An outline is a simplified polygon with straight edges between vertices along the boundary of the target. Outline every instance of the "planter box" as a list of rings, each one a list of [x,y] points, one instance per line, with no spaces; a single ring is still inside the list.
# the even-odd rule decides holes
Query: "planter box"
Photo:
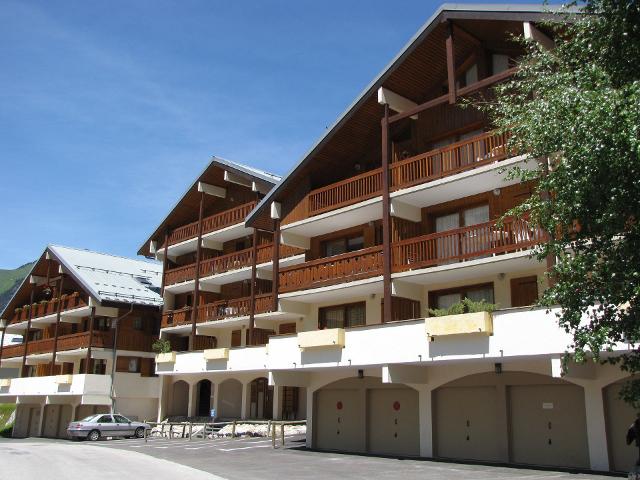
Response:
[[[299,348],[303,351],[307,349],[318,348],[335,347],[344,348],[345,344],[345,330],[341,328],[336,328],[330,329],[304,332],[300,332],[297,336]]]
[[[0,379],[0,388],[6,387],[10,387],[11,383],[11,379],[7,379],[9,378],[5,379]]]
[[[217,348],[215,349],[205,349],[203,352],[203,356],[206,361],[217,360],[228,360],[229,356],[229,348]]]
[[[54,379],[54,382],[59,385],[68,385],[72,384],[73,376],[74,375],[69,374],[66,374],[62,375],[56,375]]]
[[[440,336],[472,334],[493,335],[492,315],[488,312],[476,312],[465,314],[451,315],[439,317],[431,317],[425,319],[425,328],[427,336],[431,338]]]
[[[155,358],[155,362],[158,364],[165,363],[175,363],[176,361],[176,352],[171,352],[167,353],[163,353],[157,354]]]

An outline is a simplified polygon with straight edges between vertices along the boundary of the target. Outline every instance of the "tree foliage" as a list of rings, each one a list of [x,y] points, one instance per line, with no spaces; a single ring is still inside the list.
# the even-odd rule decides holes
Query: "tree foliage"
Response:
[[[519,70],[512,80],[497,87],[494,100],[484,105],[497,127],[510,132],[510,145],[517,151],[541,160],[539,164],[529,163],[530,171],[520,169],[509,172],[525,181],[536,180],[536,192],[530,199],[509,214],[521,214],[525,211],[549,233],[549,242],[539,247],[536,253],[539,259],[556,258],[555,266],[549,270],[550,286],[543,294],[542,305],[560,305],[559,323],[573,337],[569,357],[578,362],[593,360],[614,362],[633,375],[640,371],[640,179],[640,9],[637,1],[587,0],[555,14],[548,24],[540,27],[553,34],[555,49],[547,50],[536,42],[521,39],[528,53],[519,62]],[[632,378],[623,389],[623,399],[640,408],[640,380]],[[621,354],[620,345],[632,344],[629,350]]]

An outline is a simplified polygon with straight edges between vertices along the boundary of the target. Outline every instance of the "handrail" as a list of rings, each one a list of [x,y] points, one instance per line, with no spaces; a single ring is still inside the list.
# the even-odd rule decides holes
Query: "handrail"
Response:
[[[58,338],[57,350],[62,351],[71,350],[88,347],[89,343],[90,332],[80,332],[75,334],[63,335]],[[48,353],[53,351],[54,338],[46,338],[48,339],[32,340],[28,342],[27,349],[27,355],[31,354]],[[113,342],[113,333],[110,331],[94,331],[93,336],[92,347],[105,348],[111,347]],[[24,343],[3,348],[3,357],[8,358],[22,356],[24,351]]]
[[[54,298],[46,302],[35,303],[22,308],[11,317],[9,323],[17,323],[28,319],[28,314],[30,309],[33,309],[32,320],[41,317],[57,313],[58,298]],[[73,292],[72,294],[62,295],[60,299],[61,305],[61,311],[65,311],[86,306],[87,306],[87,301],[81,296],[79,292]]]
[[[351,281],[374,276],[381,274],[383,266],[382,259],[382,246],[373,246],[365,249],[310,261],[297,265],[284,268],[280,270],[279,277],[280,292],[287,292],[329,285],[342,282],[347,278]]]
[[[306,200],[308,203],[308,214],[311,216],[318,214],[365,200],[381,194],[382,184],[382,168],[375,169],[314,190],[309,193]]]
[[[241,298],[217,301],[202,305],[198,307],[198,323],[202,322],[222,320],[228,318],[232,318],[250,315],[251,301],[250,297],[243,297]],[[269,311],[272,304],[270,301],[265,301],[265,299],[272,300],[272,294],[264,294],[260,295],[256,295],[256,304],[255,313],[265,313]]]
[[[204,234],[243,222],[246,217],[256,205],[256,201],[252,201],[210,216],[203,218],[202,225]],[[198,220],[179,227],[173,230],[170,234],[168,240],[168,244],[172,245],[194,238],[198,236]]]
[[[508,134],[495,131],[489,131],[449,145],[390,164],[390,183],[392,191],[435,180],[507,158],[507,153],[506,149]]]
[[[191,322],[191,315],[192,307],[183,307],[183,308],[167,311],[162,314],[161,328],[165,328],[169,327],[182,325],[187,324]]]
[[[528,249],[545,240],[545,234],[543,229],[530,223],[526,217],[516,219],[506,219],[501,223],[497,220],[404,240],[392,243],[392,267],[394,271],[406,271],[496,254]]]

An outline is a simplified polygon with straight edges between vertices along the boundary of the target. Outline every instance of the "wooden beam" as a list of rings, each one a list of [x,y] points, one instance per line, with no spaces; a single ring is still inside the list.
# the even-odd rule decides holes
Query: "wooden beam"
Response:
[[[552,50],[555,49],[555,42],[549,37],[541,31],[535,27],[532,23],[528,22],[523,22],[523,26],[524,34],[525,39],[535,41],[539,43],[543,47],[548,50]]]
[[[483,42],[478,38],[463,28],[453,22],[449,21],[449,22],[453,23],[453,31],[457,37],[464,37],[468,41],[478,46],[482,45]]]
[[[0,320],[0,326],[2,329],[2,335],[0,341],[0,367],[1,367],[3,351],[3,347],[4,343],[6,329],[8,322],[5,320]]]
[[[61,313],[61,299],[62,291],[64,287],[64,276],[61,276],[58,287],[57,297],[56,320],[55,326],[53,348],[51,365],[50,366],[50,375],[55,375],[55,362],[57,353],[57,349],[59,333],[59,329]]]
[[[254,344],[255,309],[256,299],[256,293],[257,249],[258,236],[257,229],[254,228],[253,235],[251,273],[250,298],[250,303],[249,334],[249,346]]]
[[[166,275],[168,268],[168,247],[169,231],[168,227],[165,231],[164,246],[163,267],[162,275],[161,280],[161,295],[164,300],[164,291],[166,283]]]
[[[91,371],[92,363],[92,357],[91,359],[92,348],[94,329],[94,323],[96,310],[95,306],[91,307],[91,311],[89,319],[89,338],[87,352],[85,360],[85,374],[89,374],[92,370]]]
[[[221,198],[226,198],[226,189],[218,186],[209,184],[202,182],[198,182],[198,192],[203,193]]]
[[[35,287],[32,283],[31,287],[29,308],[28,321],[26,329],[23,340],[24,346],[23,356],[21,368],[20,373],[20,377],[24,377],[25,373],[26,359],[28,347],[29,339],[29,335],[33,313],[33,304],[35,291]]]
[[[382,198],[383,216],[382,220],[383,232],[383,287],[384,307],[382,323],[392,320],[391,283],[391,234],[390,203],[389,172],[389,153],[390,149],[389,134],[389,105],[385,104],[384,116],[382,120],[382,143],[381,147],[382,155]]]
[[[205,192],[201,191],[198,222],[198,233],[196,251],[195,273],[194,292],[192,315],[191,321],[192,323],[189,350],[193,350],[195,344],[196,330],[199,302],[199,282],[202,244],[203,222]]]
[[[273,278],[272,282],[273,300],[272,311],[277,312],[278,310],[278,301],[279,279],[279,257],[281,236],[280,231],[280,219],[274,219],[275,226],[273,238]]]
[[[380,87],[378,90],[378,102],[381,106],[387,104],[393,110],[400,113],[416,107],[416,103],[384,87]],[[418,118],[417,115],[410,117],[415,120]]]
[[[455,104],[456,100],[456,89],[455,66],[455,54],[453,38],[453,23],[448,20],[447,25],[446,52],[447,66],[448,89],[449,101],[450,104]]]

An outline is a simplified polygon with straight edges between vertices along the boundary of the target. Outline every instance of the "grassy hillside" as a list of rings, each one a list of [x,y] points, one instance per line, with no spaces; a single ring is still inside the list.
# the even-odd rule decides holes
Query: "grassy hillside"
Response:
[[[29,263],[12,270],[6,270],[0,269],[0,310],[2,310],[20,284],[32,267],[34,263]]]

